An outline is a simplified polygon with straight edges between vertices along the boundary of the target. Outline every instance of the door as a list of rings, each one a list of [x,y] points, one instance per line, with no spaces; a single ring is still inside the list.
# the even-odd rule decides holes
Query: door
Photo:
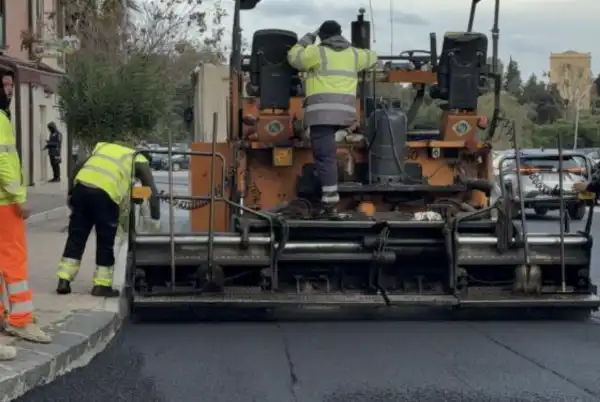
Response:
[[[48,137],[46,128],[47,124],[47,112],[46,105],[39,105],[39,117],[40,153],[40,178],[43,183],[49,180],[49,160],[47,152],[44,148],[46,144],[47,137]]]

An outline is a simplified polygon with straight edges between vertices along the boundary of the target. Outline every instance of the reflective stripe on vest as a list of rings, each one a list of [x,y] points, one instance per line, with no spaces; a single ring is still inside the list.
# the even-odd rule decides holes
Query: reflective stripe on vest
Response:
[[[310,77],[346,77],[356,79],[359,65],[359,55],[358,50],[352,47],[348,48],[353,52],[354,60],[353,70],[329,69],[328,67],[327,52],[325,47],[320,46],[318,47],[320,58],[320,68],[317,70],[308,71],[307,76]]]
[[[12,145],[0,145],[0,152],[17,152],[17,150],[16,146]]]
[[[103,168],[86,164],[81,170],[90,170],[104,175],[112,180],[116,184],[119,194],[120,201],[121,200],[126,197],[129,190],[129,180],[130,172],[127,165],[128,160],[132,157],[135,151],[129,152],[125,154],[120,158],[116,158],[100,153],[102,149],[113,144],[106,143],[101,145],[97,150],[92,153],[92,157],[94,157],[112,162],[117,165],[119,171],[122,177],[118,177],[113,172]]]

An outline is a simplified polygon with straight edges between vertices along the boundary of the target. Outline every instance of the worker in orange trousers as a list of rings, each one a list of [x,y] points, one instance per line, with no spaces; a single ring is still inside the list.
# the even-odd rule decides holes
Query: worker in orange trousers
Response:
[[[26,188],[22,181],[22,169],[11,122],[6,111],[9,107],[13,88],[12,80],[6,76],[2,78],[3,88],[0,89],[0,246],[0,307],[2,329],[8,334],[28,341],[40,343],[51,343],[51,337],[39,328],[33,321],[33,314],[34,310],[31,290],[28,285],[27,248],[26,227],[25,222],[30,213],[26,203]],[[15,351],[7,347],[0,347],[0,360],[10,360]]]

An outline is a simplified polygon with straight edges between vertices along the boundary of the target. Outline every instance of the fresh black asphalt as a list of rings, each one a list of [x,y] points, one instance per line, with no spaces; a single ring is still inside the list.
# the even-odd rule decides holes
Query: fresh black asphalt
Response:
[[[177,321],[177,317],[192,317],[191,313],[171,312],[157,318],[168,322],[127,323],[111,344],[87,366],[67,374],[52,384],[36,388],[17,402],[136,402],[481,402],[584,402],[600,401],[600,323],[594,319],[586,321],[499,320],[455,321],[438,319],[402,320],[294,320],[223,322]],[[557,233],[559,224],[554,217],[533,222],[530,232]],[[600,257],[600,246],[594,252],[596,262]],[[595,231],[600,239],[600,223],[596,223]]]

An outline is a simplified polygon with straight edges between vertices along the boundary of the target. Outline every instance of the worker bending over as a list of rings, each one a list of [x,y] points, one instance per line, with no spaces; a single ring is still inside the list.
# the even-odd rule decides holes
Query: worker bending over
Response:
[[[150,201],[152,224],[156,230],[159,226],[160,209],[153,178],[147,158],[140,154],[135,155],[135,150],[127,146],[112,143],[100,142],[95,147],[90,157],[77,166],[73,175],[73,181],[69,195],[69,202],[71,213],[67,240],[57,273],[58,279],[57,294],[67,294],[71,292],[70,282],[74,280],[78,272],[88,237],[95,226],[96,234],[96,267],[93,279],[92,295],[102,297],[117,297],[119,292],[112,289],[113,273],[115,260],[114,247],[121,212],[128,207],[133,176],[132,171],[143,186],[153,189]]]
[[[25,220],[29,217],[30,213],[26,203],[26,188],[22,181],[22,169],[12,125],[6,112],[9,107],[13,86],[11,76],[7,76],[2,79],[3,84],[0,88],[0,328],[10,335],[18,337],[28,341],[42,343],[50,343],[52,338],[34,324],[34,309],[31,290],[28,283],[28,256]],[[0,360],[9,360],[14,358],[16,354],[15,349],[0,344]]]
[[[336,217],[339,200],[335,134],[338,130],[347,128],[353,124],[357,117],[356,107],[357,99],[358,73],[375,65],[377,57],[375,52],[353,47],[342,35],[341,26],[335,21],[324,21],[316,33],[307,33],[288,53],[288,62],[298,70],[308,72],[305,82],[304,125],[309,128],[314,161],[321,184],[322,196],[321,195],[322,209],[320,215],[326,217]],[[317,35],[320,40],[320,45],[314,45]]]

